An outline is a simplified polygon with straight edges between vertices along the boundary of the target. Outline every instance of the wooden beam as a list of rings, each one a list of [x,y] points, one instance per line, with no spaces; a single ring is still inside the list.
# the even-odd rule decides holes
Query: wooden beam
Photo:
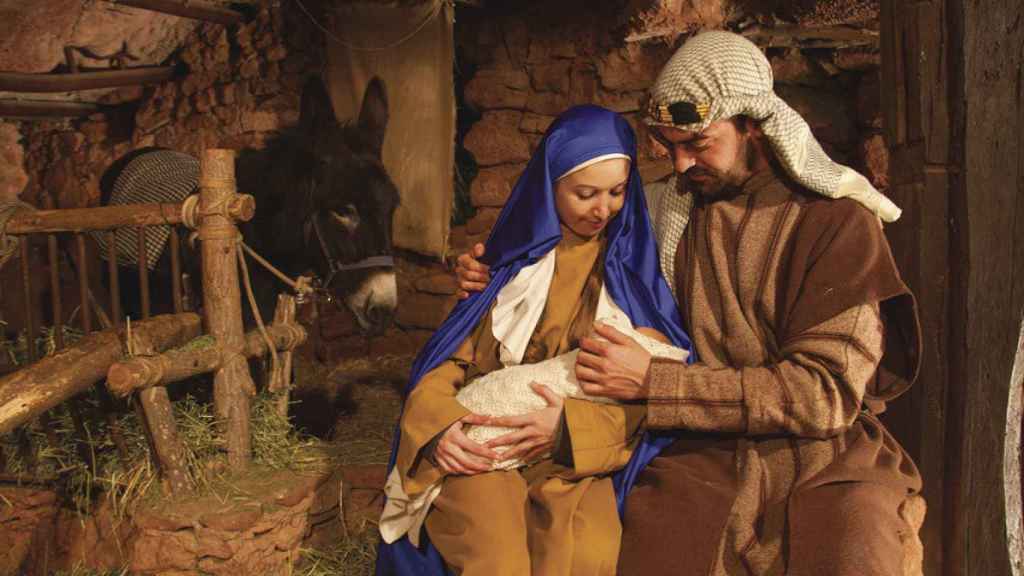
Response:
[[[102,112],[108,107],[94,103],[55,101],[0,99],[0,117],[11,118],[69,117],[82,117]]]
[[[222,364],[225,357],[222,347],[211,341],[208,345],[194,344],[153,356],[137,356],[111,364],[107,374],[107,387],[114,396],[126,397],[134,391],[156,386],[162,386],[198,375],[216,371]],[[306,340],[306,330],[297,324],[289,323],[267,326],[268,334],[277,351],[290,351]],[[244,347],[240,354],[247,358],[257,357],[269,353],[259,330],[252,330],[245,335]]]
[[[181,203],[154,203],[67,209],[27,211],[18,212],[7,222],[6,233],[16,235],[39,233],[76,232],[156,225],[174,225],[183,223]],[[254,199],[248,195],[238,195],[229,203],[227,213],[236,220],[247,221],[254,215]]]
[[[189,18],[215,22],[226,26],[236,24],[245,17],[242,13],[205,2],[194,0],[110,0],[116,4],[127,6]]]
[[[0,379],[0,434],[5,434],[85,390],[105,377],[110,366],[123,357],[121,338],[118,333],[108,331],[89,334],[73,344],[27,367]],[[187,314],[157,316],[149,320],[133,323],[132,330],[144,334],[160,350],[180,345],[198,336],[202,327],[198,314]]]
[[[820,27],[806,27],[789,25],[769,27],[758,25],[754,25],[743,30],[741,34],[759,45],[769,47],[792,47],[811,48],[844,47],[867,45],[879,45],[879,35],[877,31],[842,26]]]
[[[161,67],[142,67],[119,70],[113,70],[64,74],[39,74],[0,72],[0,91],[38,93],[54,93],[159,83],[171,80],[175,75],[175,66],[163,66]]]

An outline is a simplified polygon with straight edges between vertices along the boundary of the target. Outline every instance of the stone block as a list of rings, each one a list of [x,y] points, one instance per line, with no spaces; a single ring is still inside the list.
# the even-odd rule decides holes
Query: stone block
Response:
[[[568,93],[570,85],[570,73],[572,66],[572,62],[563,60],[531,65],[528,70],[531,81],[531,85],[534,90],[542,92],[549,92]]]
[[[643,91],[648,89],[655,79],[663,63],[652,50],[646,50],[637,45],[631,45],[624,48],[613,50],[598,58],[595,63],[601,86],[607,89],[617,91]]]
[[[511,164],[481,169],[470,185],[470,198],[473,206],[479,208],[495,208],[503,206],[507,200],[515,183],[525,167],[525,164]]]
[[[631,113],[636,112],[640,109],[646,93],[641,91],[617,92],[602,90],[597,92],[596,97],[593,99],[594,103],[619,113]]]
[[[546,92],[531,92],[528,98],[525,106],[526,110],[532,112],[543,115],[556,116],[564,111],[571,103],[569,95],[564,93]]]
[[[525,133],[540,134],[544,134],[555,118],[554,116],[542,115],[528,112],[523,114],[519,127],[520,131]]]
[[[270,111],[256,110],[249,110],[242,113],[240,118],[240,122],[242,130],[247,132],[254,131],[270,131],[277,130],[280,125],[280,117],[275,113]]]
[[[817,63],[809,58],[800,50],[796,48],[791,48],[770,59],[774,79],[776,83],[812,86],[821,86],[829,80],[828,76]]]
[[[490,232],[498,218],[501,209],[495,208],[481,208],[474,217],[469,220],[466,225],[466,231],[468,236],[482,235]]]
[[[501,68],[497,69],[480,69],[467,84],[465,88],[464,96],[467,103],[477,108],[485,110],[494,109],[521,109],[525,106],[530,86],[530,79],[526,72],[520,69],[510,68]]]
[[[473,125],[464,140],[464,147],[473,154],[478,164],[484,166],[529,161],[530,154],[528,141],[518,129],[522,116],[521,112],[503,111],[492,111],[484,114],[483,119]]]

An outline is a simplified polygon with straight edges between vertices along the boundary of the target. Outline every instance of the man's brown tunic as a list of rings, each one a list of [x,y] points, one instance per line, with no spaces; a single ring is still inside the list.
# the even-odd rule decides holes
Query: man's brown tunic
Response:
[[[676,294],[699,359],[693,366],[655,359],[649,373],[648,428],[682,430],[682,437],[645,468],[627,502],[620,570],[621,575],[785,574],[806,576],[844,574],[901,574],[905,544],[917,538],[916,527],[907,522],[908,505],[922,484],[914,464],[873,414],[913,382],[918,365],[919,331],[913,299],[898,275],[878,219],[854,201],[822,199],[768,170],[752,177],[738,196],[714,202],[697,201],[676,258]]]

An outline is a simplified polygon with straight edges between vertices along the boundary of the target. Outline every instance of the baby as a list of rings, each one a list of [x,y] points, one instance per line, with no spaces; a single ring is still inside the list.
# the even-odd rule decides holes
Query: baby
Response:
[[[455,398],[473,413],[489,416],[509,416],[526,414],[547,407],[546,401],[531,389],[530,384],[534,382],[545,385],[560,397],[580,398],[596,402],[610,403],[615,401],[605,398],[587,396],[580,388],[575,373],[576,360],[579,350],[575,349],[536,364],[513,365],[478,377],[460,389]],[[661,342],[634,329],[626,316],[617,308],[598,321],[612,326],[635,340],[653,356],[684,361],[688,354],[686,350]],[[481,444],[514,430],[509,428],[482,425],[470,428],[467,434],[469,438]],[[510,459],[496,462],[492,466],[492,470],[511,470],[527,464],[519,459]],[[502,453],[509,447],[496,447],[495,452]]]

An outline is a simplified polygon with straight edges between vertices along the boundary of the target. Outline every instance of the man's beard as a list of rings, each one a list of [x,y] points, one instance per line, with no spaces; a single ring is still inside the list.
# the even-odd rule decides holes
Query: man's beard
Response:
[[[758,151],[752,140],[748,137],[745,143],[730,169],[726,171],[720,171],[709,168],[697,167],[692,167],[684,173],[688,189],[711,201],[733,198],[741,193],[743,185],[751,174],[756,163]],[[695,181],[694,176],[700,179]]]

